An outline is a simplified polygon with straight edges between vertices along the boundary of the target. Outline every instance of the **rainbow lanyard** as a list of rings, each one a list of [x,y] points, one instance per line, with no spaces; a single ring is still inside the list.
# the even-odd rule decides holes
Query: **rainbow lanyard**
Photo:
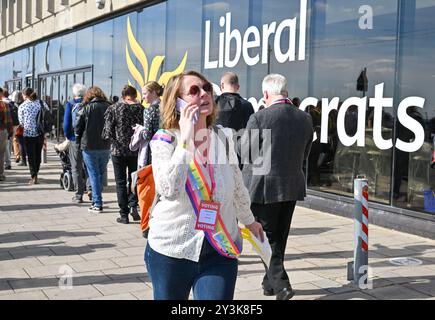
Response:
[[[205,202],[212,201],[212,197],[215,186],[212,164],[208,164],[209,172],[212,186],[211,190],[207,183],[201,167],[195,159],[190,162],[186,184],[186,191],[189,197],[196,215],[198,218],[201,201]],[[228,258],[236,259],[241,254],[242,248],[242,241],[239,241],[239,243],[235,244],[224,225],[220,215],[217,216],[216,228],[214,232],[208,231],[204,231],[206,238],[219,254]]]

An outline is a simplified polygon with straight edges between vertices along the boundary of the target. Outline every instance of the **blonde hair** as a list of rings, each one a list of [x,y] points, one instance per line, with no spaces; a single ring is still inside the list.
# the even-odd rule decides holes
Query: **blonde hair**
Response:
[[[154,92],[156,93],[158,97],[162,96],[164,90],[163,89],[163,88],[158,82],[154,81],[148,81],[143,88],[149,92]]]
[[[161,110],[162,129],[179,129],[179,123],[180,117],[177,113],[176,108],[176,101],[180,94],[180,90],[182,79],[186,76],[194,76],[199,78],[205,83],[210,83],[203,75],[197,72],[193,71],[188,71],[180,74],[171,78],[168,82],[165,88],[160,110]],[[217,117],[218,109],[212,95],[213,111],[206,119],[207,127],[214,125]]]

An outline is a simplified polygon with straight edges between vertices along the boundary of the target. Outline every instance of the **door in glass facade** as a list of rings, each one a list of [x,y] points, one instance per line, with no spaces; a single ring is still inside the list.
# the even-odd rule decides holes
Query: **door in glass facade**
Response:
[[[54,121],[55,126],[52,134],[54,139],[60,141],[64,139],[63,122],[65,108],[65,104],[69,101],[73,99],[73,95],[72,88],[75,83],[82,83],[88,87],[92,86],[92,67],[85,67],[85,68],[70,70],[64,72],[60,71],[55,73],[39,75],[38,79],[39,87],[39,96],[49,105]]]

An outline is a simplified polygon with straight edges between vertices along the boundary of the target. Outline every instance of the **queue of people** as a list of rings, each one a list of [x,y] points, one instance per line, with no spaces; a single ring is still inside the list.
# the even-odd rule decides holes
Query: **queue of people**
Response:
[[[141,219],[132,173],[148,165],[152,166],[157,201],[153,205],[150,218],[144,259],[154,290],[154,299],[187,300],[192,289],[195,299],[233,300],[238,268],[238,258],[242,250],[242,238],[239,222],[262,242],[266,233],[273,254],[268,268],[265,264],[265,273],[262,284],[266,296],[275,295],[277,300],[289,300],[294,294],[284,264],[284,253],[296,202],[305,198],[305,180],[303,165],[309,154],[313,137],[313,124],[309,114],[298,109],[288,97],[287,82],[283,75],[274,74],[266,76],[261,84],[265,108],[255,113],[250,103],[238,94],[240,87],[237,74],[225,73],[221,80],[222,95],[215,100],[212,84],[200,73],[189,70],[171,78],[164,89],[156,82],[151,81],[142,88],[142,101],[138,100],[136,89],[128,85],[123,88],[120,99],[115,103],[110,103],[101,89],[95,86],[87,89],[81,83],[73,86],[74,99],[66,104],[64,119],[64,133],[69,142],[69,153],[75,188],[74,202],[82,203],[86,191],[92,204],[88,211],[92,213],[103,213],[103,180],[110,158],[113,164],[120,217],[116,221],[124,224]],[[23,131],[24,148],[19,146],[20,160],[27,157],[33,185],[37,183],[43,137],[38,133],[36,119],[38,111],[46,106],[29,87],[22,91],[24,101],[18,109],[18,122]],[[10,112],[5,102],[0,101],[0,180],[5,177],[2,172],[6,140],[16,132]],[[262,159],[270,169],[259,173],[257,164]],[[240,147],[246,141],[261,152],[252,155],[250,148]],[[251,129],[261,133],[250,136]],[[268,152],[271,158],[260,157]],[[248,141],[243,134],[243,130],[248,133]],[[232,136],[237,131],[237,140]]]

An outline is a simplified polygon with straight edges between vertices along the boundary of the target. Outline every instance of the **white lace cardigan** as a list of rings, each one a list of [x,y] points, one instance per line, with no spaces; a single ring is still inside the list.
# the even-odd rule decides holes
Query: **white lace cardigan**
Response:
[[[175,258],[187,259],[195,262],[199,261],[203,240],[207,241],[203,232],[195,230],[196,216],[185,188],[188,170],[188,165],[192,156],[187,150],[177,144],[180,134],[180,130],[171,130],[172,135],[176,137],[172,143],[159,140],[152,140],[151,143],[153,172],[156,190],[161,196],[160,200],[155,207],[150,218],[150,229],[148,237],[148,242],[152,249],[164,255]],[[250,199],[248,191],[244,185],[241,172],[236,162],[231,162],[235,164],[213,164],[215,184],[214,200],[220,202],[221,206],[220,214],[229,233],[234,240],[241,236],[238,231],[238,221],[245,225],[249,225],[255,221],[254,217],[250,209]],[[237,159],[231,138],[229,140],[229,159]],[[218,136],[212,135],[211,142],[211,153],[216,152]],[[208,170],[204,170],[204,175],[210,184]],[[224,129],[225,135],[231,134],[229,129]]]

